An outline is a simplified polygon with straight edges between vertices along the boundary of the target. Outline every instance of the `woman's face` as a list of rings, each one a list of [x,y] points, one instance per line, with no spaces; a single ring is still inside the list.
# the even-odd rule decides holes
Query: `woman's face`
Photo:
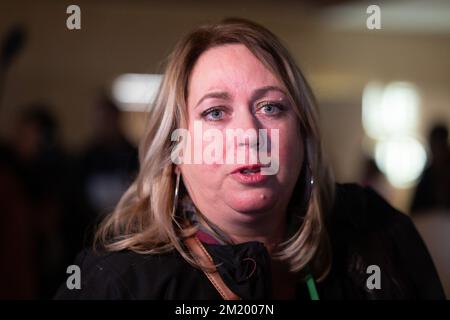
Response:
[[[188,91],[188,131],[193,142],[198,131],[194,132],[194,124],[198,128],[201,123],[202,133],[212,129],[222,134],[223,142],[219,147],[222,152],[222,161],[196,163],[180,165],[183,180],[196,207],[213,222],[220,226],[224,223],[231,224],[255,222],[259,219],[268,218],[273,219],[275,215],[285,211],[300,172],[303,159],[303,146],[299,128],[299,121],[289,100],[284,87],[275,77],[243,44],[231,44],[212,48],[204,52],[197,61],[189,78]],[[258,135],[259,129],[267,129],[268,149],[268,156],[278,161],[278,169],[274,174],[262,175],[258,164],[248,168],[250,152],[262,147],[252,138],[240,141],[234,140],[234,144],[227,143],[230,129],[236,134],[236,129],[241,129],[245,132],[250,129]],[[245,163],[227,162],[227,154],[233,153],[237,156],[241,151],[246,155]],[[204,152],[205,148],[218,141],[217,139],[201,140],[202,150],[191,149],[193,159],[195,152]],[[252,137],[248,134],[240,137]],[[278,142],[278,151],[274,145]]]

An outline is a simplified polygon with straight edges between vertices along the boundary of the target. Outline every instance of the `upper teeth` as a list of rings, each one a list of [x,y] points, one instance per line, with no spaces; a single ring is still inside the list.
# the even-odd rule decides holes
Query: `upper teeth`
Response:
[[[245,169],[241,172],[246,173],[253,173],[258,172],[258,169]]]

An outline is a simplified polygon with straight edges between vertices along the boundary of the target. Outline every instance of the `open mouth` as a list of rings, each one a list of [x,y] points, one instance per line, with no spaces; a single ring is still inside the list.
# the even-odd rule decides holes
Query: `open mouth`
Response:
[[[248,185],[254,185],[262,183],[269,180],[270,176],[262,174],[261,169],[265,166],[259,165],[248,165],[235,169],[232,173],[232,177],[240,183]]]
[[[261,172],[261,165],[250,165],[252,166],[247,166],[241,167],[233,171],[233,173],[239,173],[245,175],[252,175],[257,174]]]
[[[261,171],[260,168],[257,168],[253,169],[243,169],[238,171],[242,174],[246,174],[246,175],[259,173]]]

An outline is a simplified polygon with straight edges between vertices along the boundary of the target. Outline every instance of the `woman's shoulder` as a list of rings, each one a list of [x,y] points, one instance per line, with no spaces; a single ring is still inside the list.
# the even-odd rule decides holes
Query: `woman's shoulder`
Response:
[[[162,293],[160,289],[164,287],[164,282],[169,280],[169,278],[175,274],[186,271],[186,263],[179,253],[175,250],[159,254],[143,254],[128,250],[109,252],[101,252],[90,249],[85,249],[79,253],[75,260],[74,265],[79,272],[79,288],[74,288],[70,289],[66,282],[61,285],[55,297],[57,299],[140,299],[142,293],[147,298],[152,298],[157,299]],[[142,289],[142,283],[153,284]]]
[[[99,251],[88,248],[81,251],[75,260],[86,268],[95,268],[103,271],[104,269],[113,271],[119,274],[128,272],[131,269],[137,269],[148,266],[148,265],[157,266],[162,263],[167,264],[168,261],[175,261],[179,260],[179,255],[176,250],[172,250],[165,253],[153,254],[149,254],[139,253],[131,250],[111,251]]]
[[[417,249],[422,253],[426,252],[425,246],[410,217],[404,213],[395,208],[372,188],[352,183],[345,184],[337,184],[336,188],[334,205],[328,220],[331,237],[336,241],[350,243],[356,246],[366,244],[365,248],[376,247],[381,250],[380,246],[384,243],[384,249],[400,250]]]
[[[352,271],[354,277],[362,276],[354,282],[365,283],[362,279],[367,278],[366,268],[370,265],[375,265],[379,267],[383,275],[382,280],[382,289],[377,292],[368,292],[383,297],[401,297],[439,299],[444,297],[438,276],[432,260],[422,239],[409,216],[396,209],[375,191],[371,188],[353,184],[336,184],[335,203],[329,220],[330,236],[337,260],[342,262],[341,267]]]
[[[399,224],[404,225],[411,225],[410,217],[395,208],[372,188],[359,185],[355,183],[345,183],[343,184],[336,184],[335,199],[333,208],[331,212],[331,223],[358,233],[362,232],[366,233],[370,231]]]

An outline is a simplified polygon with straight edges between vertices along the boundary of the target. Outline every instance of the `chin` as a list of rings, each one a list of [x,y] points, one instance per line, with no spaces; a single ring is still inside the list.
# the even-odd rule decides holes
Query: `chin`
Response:
[[[254,190],[230,192],[227,196],[229,206],[238,212],[248,215],[254,215],[266,213],[274,208],[276,204],[278,198],[276,194],[273,190],[261,189],[252,189]]]

